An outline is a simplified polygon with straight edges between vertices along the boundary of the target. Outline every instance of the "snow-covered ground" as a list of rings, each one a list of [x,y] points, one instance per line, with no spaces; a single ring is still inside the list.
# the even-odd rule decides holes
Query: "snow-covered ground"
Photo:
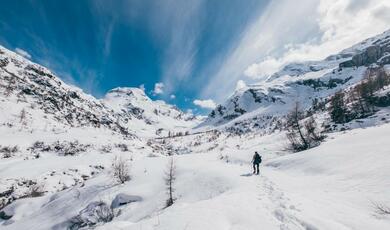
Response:
[[[0,174],[7,177],[20,173],[27,177],[52,169],[71,168],[81,164],[103,165],[108,168],[85,182],[82,186],[76,186],[57,193],[48,194],[42,197],[19,199],[4,209],[10,214],[15,214],[10,220],[3,222],[2,229],[36,229],[65,228],[66,222],[93,201],[104,201],[109,204],[117,194],[123,193],[142,197],[142,201],[120,206],[121,213],[109,223],[99,225],[98,229],[276,229],[390,229],[390,216],[377,213],[374,203],[390,205],[390,179],[390,161],[389,148],[390,124],[363,129],[356,129],[342,133],[332,134],[325,143],[316,148],[296,154],[284,154],[283,133],[260,137],[220,137],[215,140],[221,147],[200,153],[186,154],[174,156],[177,178],[174,185],[176,201],[172,207],[164,208],[166,198],[164,178],[169,156],[148,157],[146,153],[151,150],[140,150],[141,154],[135,154],[131,166],[132,180],[122,185],[117,185],[113,182],[109,167],[112,157],[117,154],[124,154],[128,158],[130,153],[85,153],[77,157],[60,157],[45,156],[33,161],[11,161],[2,164]],[[250,162],[251,156],[256,149],[264,156],[260,176],[252,175]],[[192,141],[194,137],[181,137],[183,145]]]
[[[390,229],[390,108],[386,103],[375,107],[375,112],[341,125],[331,121],[326,106],[313,114],[328,137],[320,146],[298,153],[288,151],[284,117],[297,100],[305,110],[310,110],[313,104],[327,100],[340,90],[348,90],[361,82],[369,67],[364,63],[358,66],[340,67],[341,62],[351,61],[353,55],[362,55],[370,44],[383,44],[383,49],[390,46],[388,31],[322,61],[290,64],[260,84],[251,85],[236,91],[225,104],[217,107],[204,123],[202,117],[196,117],[162,101],[152,101],[141,89],[124,87],[113,89],[102,99],[97,99],[62,81],[50,71],[0,46],[0,229],[77,229],[85,224],[84,228],[145,230],[152,229],[171,230],[224,229],[239,230],[260,229],[305,230],[326,229]],[[176,165],[173,192],[175,203],[166,208],[167,194],[166,181],[168,166],[172,159]],[[126,163],[123,168],[130,171],[131,180],[120,184],[114,175],[113,165],[119,159]],[[259,176],[252,174],[251,158],[256,150],[264,157]],[[389,87],[385,86],[376,92],[377,96],[389,97]],[[381,212],[377,207],[382,207],[387,210]],[[389,64],[383,67],[389,71]]]

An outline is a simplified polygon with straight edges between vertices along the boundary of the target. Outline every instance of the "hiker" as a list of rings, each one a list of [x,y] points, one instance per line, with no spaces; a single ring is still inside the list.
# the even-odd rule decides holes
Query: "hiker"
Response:
[[[253,171],[254,169],[253,174],[255,174],[255,172],[258,176],[259,172],[259,164],[260,164],[262,160],[260,154],[259,156],[258,152],[255,152],[255,153],[252,160],[253,166]]]

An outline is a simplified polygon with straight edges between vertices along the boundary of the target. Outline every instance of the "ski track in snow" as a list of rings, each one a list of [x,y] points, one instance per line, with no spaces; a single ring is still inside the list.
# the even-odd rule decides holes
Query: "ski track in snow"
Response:
[[[284,191],[277,187],[277,185],[265,176],[261,176],[258,185],[259,195],[259,199],[262,204],[265,208],[269,210],[280,223],[280,230],[319,230],[314,226],[305,222],[297,217],[297,213],[301,211],[295,207],[297,205],[292,204],[291,200],[286,196]]]

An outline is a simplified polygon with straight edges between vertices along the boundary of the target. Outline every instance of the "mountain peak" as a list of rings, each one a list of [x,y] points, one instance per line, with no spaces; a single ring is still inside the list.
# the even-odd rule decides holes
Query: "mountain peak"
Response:
[[[151,100],[145,93],[142,89],[134,87],[119,87],[109,90],[105,96],[106,98],[109,97],[122,97],[133,98],[142,99]]]

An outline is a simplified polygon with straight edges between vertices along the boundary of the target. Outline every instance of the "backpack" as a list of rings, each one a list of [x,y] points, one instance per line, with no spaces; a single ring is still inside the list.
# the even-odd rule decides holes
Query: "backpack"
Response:
[[[256,154],[255,157],[254,162],[257,163],[257,162],[260,163],[262,162],[262,159],[260,155],[258,154]]]

